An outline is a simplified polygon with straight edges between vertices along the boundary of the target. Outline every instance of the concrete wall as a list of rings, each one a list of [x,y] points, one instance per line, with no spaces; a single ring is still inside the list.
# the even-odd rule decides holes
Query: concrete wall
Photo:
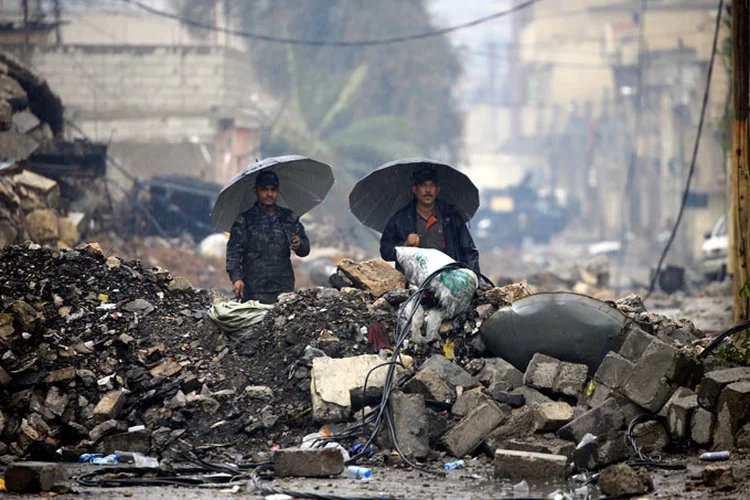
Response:
[[[258,90],[251,67],[245,53],[221,47],[194,46],[190,47],[152,46],[85,46],[37,47],[32,56],[32,64],[49,82],[65,103],[67,108],[79,116],[87,118],[110,119],[151,116],[186,115],[214,116],[233,113],[239,109],[252,107],[253,93]]]

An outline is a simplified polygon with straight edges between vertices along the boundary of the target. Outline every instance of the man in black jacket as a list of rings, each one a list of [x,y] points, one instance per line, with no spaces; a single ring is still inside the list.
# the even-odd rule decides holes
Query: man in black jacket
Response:
[[[380,254],[385,261],[396,261],[395,246],[408,246],[426,248],[434,248],[442,251],[455,260],[463,263],[479,274],[479,255],[468,229],[454,206],[437,198],[440,188],[435,168],[425,167],[415,173],[412,188],[414,199],[390,218],[382,234],[380,242]]]
[[[265,303],[274,303],[280,293],[294,290],[294,273],[290,259],[292,250],[302,258],[310,253],[310,244],[303,226],[291,210],[281,207],[276,204],[279,193],[279,178],[273,171],[263,171],[257,176],[254,189],[257,199],[253,207],[239,215],[232,227],[227,247],[226,268],[233,285],[234,294],[244,301],[255,300]]]

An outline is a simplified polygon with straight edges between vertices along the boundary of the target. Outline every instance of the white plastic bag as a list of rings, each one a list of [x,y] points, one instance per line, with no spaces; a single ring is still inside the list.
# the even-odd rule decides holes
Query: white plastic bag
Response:
[[[442,310],[444,318],[448,319],[463,311],[469,306],[478,284],[478,279],[475,273],[468,269],[453,269],[444,271],[430,282],[428,288],[436,294]],[[405,272],[407,278],[412,285],[419,286],[429,275],[448,264],[455,262],[454,260],[439,250],[410,247],[396,247],[397,260]]]

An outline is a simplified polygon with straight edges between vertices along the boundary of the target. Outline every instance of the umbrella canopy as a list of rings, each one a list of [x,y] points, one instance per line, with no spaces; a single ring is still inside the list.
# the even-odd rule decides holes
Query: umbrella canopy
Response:
[[[389,219],[413,199],[413,194],[411,190],[414,173],[425,167],[435,168],[441,190],[439,198],[453,205],[466,223],[471,218],[479,207],[479,197],[478,190],[469,177],[449,165],[433,160],[418,158],[397,160],[383,165],[360,180],[349,195],[350,210],[363,224],[379,232],[383,231]]]
[[[277,157],[268,158],[250,165],[230,179],[221,191],[211,213],[211,218],[216,228],[222,231],[229,231],[239,214],[252,207],[257,199],[253,190],[256,178],[260,171],[271,170],[279,176],[279,190],[278,205],[291,209],[297,216],[301,216],[316,206],[324,199],[334,182],[331,166],[303,156],[289,155]]]

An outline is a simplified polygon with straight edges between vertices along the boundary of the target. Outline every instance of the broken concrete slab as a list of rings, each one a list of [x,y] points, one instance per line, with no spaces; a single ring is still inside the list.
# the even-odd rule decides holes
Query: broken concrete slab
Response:
[[[488,388],[500,383],[508,384],[510,390],[523,385],[523,373],[508,362],[501,358],[485,358],[483,368],[477,375],[478,380]]]
[[[352,391],[362,392],[365,380],[369,372],[367,389],[374,392],[381,391],[385,382],[388,369],[388,365],[375,369],[375,367],[387,361],[376,355],[363,355],[354,357],[340,358],[318,357],[313,360],[313,367],[311,371],[311,393],[313,412],[313,419],[317,422],[337,422],[347,420],[352,412]],[[406,356],[402,356],[402,361],[408,366],[413,363],[412,359]],[[399,373],[404,369],[397,367],[395,372]]]
[[[534,406],[535,418],[535,426],[538,431],[549,432],[553,432],[573,420],[573,410],[571,406],[564,402],[553,402],[549,403],[545,403]]]
[[[589,433],[602,438],[614,435],[625,426],[625,419],[620,406],[614,398],[610,398],[600,406],[590,410],[559,429],[557,432],[558,437],[578,443],[582,439],[585,434]]]
[[[750,420],[750,379],[737,382],[731,383],[722,390],[717,406],[716,420],[713,438],[713,448],[719,450],[726,450],[734,448],[734,436],[741,427]]]
[[[499,449],[495,451],[494,470],[496,479],[513,481],[528,480],[562,480],[566,478],[567,460],[566,456],[504,449]]]
[[[732,383],[744,380],[750,380],[750,367],[736,367],[732,368],[728,368],[711,371],[705,374],[701,380],[697,388],[698,401],[701,406],[709,410],[716,408],[716,404],[723,388]]]
[[[674,348],[655,338],[646,349],[622,388],[623,392],[631,401],[655,414],[659,412],[677,387],[671,380],[674,380],[681,367],[681,354]]]
[[[441,377],[454,387],[461,387],[469,389],[480,385],[479,381],[458,364],[451,361],[439,354],[435,354],[425,361],[419,368],[420,371],[426,369],[431,369],[438,373]]]
[[[522,385],[509,392],[512,394],[520,394],[524,396],[527,405],[538,403],[546,403],[553,402],[551,399],[535,389],[528,386]]]
[[[429,442],[429,433],[425,413],[424,397],[419,394],[406,394],[399,392],[394,392],[389,399],[389,404],[391,408],[395,433],[401,452],[409,458],[424,459],[430,451]]]
[[[527,405],[511,413],[508,407],[509,416],[506,421],[492,431],[487,437],[483,446],[483,450],[490,456],[494,456],[495,449],[506,448],[505,444],[508,440],[532,436],[536,430],[536,425],[534,407]]]
[[[16,462],[9,465],[5,471],[5,487],[9,492],[18,493],[35,493],[52,491],[56,484],[70,479],[63,466],[58,464],[43,462]]]
[[[711,488],[714,488],[719,491],[727,491],[732,490],[736,487],[736,482],[733,471],[733,467],[730,465],[712,465],[705,467],[701,474],[701,477],[704,485]]]
[[[340,450],[333,448],[305,449],[290,448],[274,451],[273,457],[274,473],[280,477],[329,477],[341,474],[344,469],[344,458]]]
[[[37,209],[32,211],[26,216],[25,220],[28,226],[28,230],[36,241],[47,243],[56,242],[59,237],[59,225],[57,216],[53,210],[49,209]]]
[[[343,259],[338,263],[338,267],[344,274],[356,287],[370,292],[374,297],[379,298],[389,291],[396,288],[401,289],[406,288],[406,277],[385,261],[381,259],[375,259],[358,263],[350,259]]]
[[[503,409],[501,406],[493,402],[489,401],[476,408],[451,429],[443,436],[442,440],[449,452],[456,458],[461,458],[475,449],[487,436],[491,432],[503,422],[507,416],[508,411]]]

